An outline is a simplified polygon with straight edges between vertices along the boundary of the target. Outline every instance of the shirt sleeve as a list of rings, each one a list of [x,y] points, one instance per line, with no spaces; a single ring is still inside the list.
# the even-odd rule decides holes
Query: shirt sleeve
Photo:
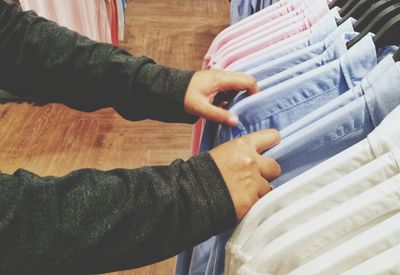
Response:
[[[210,155],[206,153],[192,158],[187,161],[178,160],[167,166],[146,167],[134,170],[120,169],[105,171],[90,169],[79,170],[62,177],[40,177],[24,170],[18,170],[12,175],[0,174],[0,274],[79,274],[102,273],[145,265],[171,257],[177,253],[233,226],[236,220],[232,201],[222,177]]]
[[[133,56],[124,50],[110,44],[98,43],[36,15],[33,11],[23,12],[17,5],[5,0],[0,0],[0,88],[22,97],[29,97],[46,102],[58,102],[83,111],[92,111],[106,107],[112,107],[123,117],[130,120],[153,119],[170,122],[186,122],[193,123],[197,118],[187,114],[184,110],[184,98],[186,90],[194,72],[179,70],[162,66],[143,56],[139,57]]]

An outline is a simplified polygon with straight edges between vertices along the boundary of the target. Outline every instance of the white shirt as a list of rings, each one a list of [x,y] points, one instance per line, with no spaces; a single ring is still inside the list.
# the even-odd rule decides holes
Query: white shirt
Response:
[[[303,264],[357,235],[400,211],[400,173],[390,179],[349,200],[335,208],[292,230],[282,235],[267,245],[253,258],[239,269],[239,274],[286,274]]]
[[[322,163],[298,176],[271,192],[256,203],[247,214],[235,230],[226,247],[225,267],[229,270],[230,263],[243,245],[261,223],[275,213],[284,208],[307,196],[338,179],[342,178],[349,173],[357,169],[394,148],[400,140],[400,127],[398,127],[398,121],[400,121],[400,107],[396,107],[366,139],[336,155],[330,159]]]
[[[396,147],[395,149],[341,178],[313,193],[299,200],[274,214],[260,225],[237,252],[236,257],[235,269],[231,271],[234,273],[237,267],[254,257],[259,250],[283,234],[299,226],[332,209],[375,186],[380,183],[400,173],[400,147]]]
[[[351,269],[341,274],[344,275],[357,275],[361,274],[366,275],[379,275],[400,274],[400,262],[399,258],[400,252],[400,245],[391,248],[370,259]]]
[[[386,220],[346,242],[340,245],[291,272],[290,275],[301,275],[305,274],[309,275],[318,274],[339,274],[371,258],[388,249],[400,244],[400,214],[396,214]],[[397,256],[397,261],[400,262],[400,252]],[[380,265],[385,264],[384,260]],[[357,273],[360,274],[367,274],[365,273]]]

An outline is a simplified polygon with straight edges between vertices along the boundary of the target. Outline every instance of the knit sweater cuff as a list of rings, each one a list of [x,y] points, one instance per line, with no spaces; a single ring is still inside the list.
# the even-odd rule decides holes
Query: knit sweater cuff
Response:
[[[237,221],[233,202],[225,182],[218,168],[209,153],[203,153],[189,160],[193,165],[198,182],[201,186],[202,192],[208,203],[208,211],[207,215],[211,218],[211,227],[216,234],[228,229],[235,225]]]
[[[151,93],[145,98],[146,106],[153,106],[152,112],[148,112],[148,117],[158,119],[163,121],[172,122],[194,123],[199,117],[188,114],[184,109],[184,100],[188,86],[195,72],[193,71],[180,70],[152,63],[147,63],[142,69],[138,77],[139,81],[143,81],[144,85],[143,86]]]

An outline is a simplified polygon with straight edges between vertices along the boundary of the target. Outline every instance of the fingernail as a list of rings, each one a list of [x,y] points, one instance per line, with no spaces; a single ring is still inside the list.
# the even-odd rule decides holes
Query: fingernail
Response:
[[[228,124],[232,126],[236,126],[239,120],[237,116],[231,116],[230,118],[229,116],[227,123],[228,121]]]

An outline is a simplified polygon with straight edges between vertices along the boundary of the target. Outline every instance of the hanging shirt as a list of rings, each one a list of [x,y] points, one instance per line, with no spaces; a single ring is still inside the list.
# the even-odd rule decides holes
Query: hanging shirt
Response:
[[[253,15],[246,18],[240,22],[229,27],[225,29],[217,35],[211,44],[207,53],[204,58],[204,62],[207,64],[215,52],[227,42],[242,34],[252,30],[256,27],[260,26],[269,22],[284,15],[300,6],[307,6],[308,1],[304,0],[283,0]],[[235,5],[235,1],[243,2],[243,0],[233,0],[232,5]]]
[[[337,47],[345,41],[346,42],[357,34],[356,32],[341,32],[342,28],[338,28],[335,32],[328,36],[324,41],[317,43],[313,45],[284,56],[263,64],[257,66],[251,69],[244,72],[255,77],[257,81],[261,81],[276,74],[280,73],[295,66],[303,63],[317,57],[328,51],[328,52],[332,51],[331,47]]]
[[[227,245],[227,255],[236,254],[249,237],[260,224],[266,219],[275,213],[300,199],[305,197],[332,182],[359,168],[367,163],[384,154],[396,146],[400,139],[400,129],[394,125],[400,120],[400,108],[397,108],[389,114],[365,140],[337,154],[337,155],[300,175],[285,184],[279,188],[275,189],[253,206],[236,229]],[[366,109],[370,109],[372,117],[376,111],[378,116],[382,116],[382,110],[393,108],[397,103],[391,104],[393,98],[397,98],[400,93],[400,70],[398,64],[394,63],[393,58],[390,55],[377,65],[377,66],[361,83],[365,95],[364,99]],[[322,111],[318,110],[314,112],[319,113]]]
[[[236,268],[233,273],[243,264],[244,264],[256,255],[259,250],[283,234],[290,231],[324,213],[332,209],[388,179],[400,173],[400,147],[397,147],[384,155],[372,161],[341,178],[325,186],[308,196],[293,203],[274,214],[268,218],[251,234],[246,242],[236,253]],[[305,272],[302,274],[311,274],[311,272]]]
[[[345,271],[386,250],[400,244],[400,214],[397,214],[384,221],[338,246],[294,270],[289,274],[294,275],[301,275],[306,274],[310,275],[323,274],[341,274]],[[397,254],[397,261],[400,262],[399,258],[400,254]],[[371,274],[368,272],[366,273],[358,273],[361,274]]]
[[[269,91],[265,91],[247,98],[232,107],[231,111],[235,112],[239,117],[239,121],[238,126],[232,128],[223,126],[218,134],[214,145],[221,144],[236,137],[242,136],[254,131],[266,128],[283,128],[291,123],[306,113],[310,109],[315,109],[357,84],[377,63],[377,59],[375,47],[372,40],[372,35],[368,35],[353,47],[341,60],[317,69],[306,74],[304,78],[298,77],[287,83],[283,83],[274,87]],[[213,274],[219,274],[223,272],[224,262],[224,247],[229,238],[231,230],[221,234],[216,237],[213,244],[207,245],[212,247],[212,256],[209,261],[207,268]],[[299,99],[304,95],[309,101]],[[373,128],[367,128],[365,133],[369,133]],[[298,108],[299,102],[302,102],[299,109]],[[286,171],[282,169],[284,176]],[[239,129],[243,129],[243,131],[236,131]],[[203,246],[201,250],[206,250]],[[313,90],[317,93],[312,94]]]
[[[318,256],[372,227],[392,216],[400,212],[400,174],[399,174],[359,195],[350,200],[302,225],[284,234],[266,246],[253,258],[239,269],[238,274],[287,274],[291,271],[300,266],[312,258]]]
[[[317,109],[319,107],[358,84],[377,64],[377,57],[374,42],[373,44],[372,35],[368,35],[353,47],[341,58],[331,63],[313,70],[295,78],[287,81],[242,100],[233,106],[230,111],[236,114],[239,118],[239,122],[236,127],[221,126],[214,142],[214,147],[225,142],[248,134],[262,129],[275,128],[279,130],[283,129],[297,120],[309,113],[309,110]],[[284,169],[281,170],[285,173]]]
[[[353,32],[354,30],[353,26],[354,20],[352,19],[347,20],[341,25],[337,26],[337,22],[341,19],[336,9],[332,9],[307,31],[295,35],[259,51],[249,55],[236,61],[227,67],[226,70],[233,71],[240,71],[244,72],[260,65],[266,64],[274,60],[303,49],[315,44],[319,43],[330,36],[333,38],[340,33],[347,32]]]
[[[372,36],[370,35],[362,40],[337,62],[332,63],[310,72],[306,73],[304,78],[298,77],[257,94],[247,98],[241,101],[230,109],[238,115],[239,119],[238,126],[232,128],[223,126],[217,137],[215,146],[229,140],[246,134],[254,131],[266,128],[276,128],[281,129],[288,125],[306,113],[310,109],[314,109],[322,105],[357,84],[377,64],[376,50],[372,40]],[[218,274],[223,273],[224,261],[224,247],[231,233],[232,232],[228,231],[217,236],[214,242],[207,270],[210,270],[211,274]],[[227,136],[223,130],[230,132]],[[304,95],[305,99],[301,99]]]
[[[256,67],[254,69],[246,71],[245,73],[252,75],[259,80],[269,77],[301,64],[313,58],[317,58],[301,68],[304,68],[299,72],[304,72],[308,69],[311,70],[314,66],[316,67],[329,62],[346,51],[343,46],[346,40],[352,37],[356,33],[352,31],[347,34],[347,30],[352,30],[353,28],[352,22],[354,22],[354,19],[350,19],[341,25],[323,41],[303,49],[281,57]],[[204,126],[199,122],[194,125],[194,129],[192,137],[192,152],[195,156],[199,152],[204,152],[210,150],[213,146],[214,138],[216,135],[218,124],[206,120],[205,124],[203,121]],[[240,92],[234,99],[231,104],[232,106],[248,95],[244,92]],[[292,74],[287,74],[280,78],[281,82],[294,76],[296,71]],[[337,47],[340,52],[339,55],[332,52]],[[320,57],[326,51],[327,51],[328,58]],[[334,48],[330,47],[337,43]],[[321,62],[320,60],[325,60],[325,62]]]
[[[291,25],[298,24],[304,22],[313,22],[318,21],[319,18],[318,15],[324,15],[329,11],[326,4],[324,0],[312,0],[308,6],[301,6],[281,16],[262,25],[256,26],[251,30],[236,37],[227,42],[214,53],[214,58],[218,56],[226,54],[233,50],[241,47],[253,41],[261,39],[266,36],[271,35],[282,30],[283,30]]]
[[[325,39],[326,45],[332,44],[336,37],[340,34],[348,31],[350,32],[354,31],[353,26],[354,19],[350,19],[346,21],[338,27],[337,26],[336,21],[340,20],[340,17],[336,9],[333,9],[316,23],[308,32],[304,32],[268,47],[269,50],[267,55],[251,58],[251,60],[256,60],[257,64],[267,64],[271,61],[278,58],[297,51]],[[203,135],[203,127],[205,123],[203,119],[199,119],[199,121],[194,124],[192,138],[192,155],[197,155],[199,152],[201,136],[215,136],[214,132],[212,135],[207,134]],[[302,58],[292,59],[286,60],[288,68],[290,67],[290,61],[293,64],[300,64],[302,59],[306,58],[308,56],[311,58],[323,52],[325,45],[320,43],[318,49],[310,49],[311,53],[308,54],[310,55],[304,54]],[[242,68],[234,69],[238,71],[248,69],[255,65],[250,62],[247,64],[243,64]],[[200,151],[207,150],[212,146],[212,141],[206,143],[211,144],[207,148]],[[285,47],[281,44],[286,44],[286,47]],[[296,44],[292,42],[296,40]],[[295,59],[298,63],[294,63]]]
[[[318,21],[321,17],[329,12],[329,9],[326,3],[323,3],[323,8],[316,7],[316,10],[310,9],[310,11],[304,14],[304,18],[299,20],[285,28],[267,35],[260,37],[259,39],[253,40],[250,38],[245,45],[225,53],[218,54],[213,58],[210,59],[209,66],[213,68],[225,68],[232,63],[241,58],[258,51],[266,48],[278,42],[302,32],[308,29]]]
[[[355,275],[364,274],[377,275],[381,275],[400,274],[400,263],[399,259],[400,251],[400,245],[397,245],[383,252],[376,256],[371,258],[349,270],[342,273],[342,275]]]
[[[384,117],[400,103],[400,94],[391,96],[390,102],[380,101],[375,102],[383,106],[374,106],[380,111],[376,113],[374,109],[368,108],[364,98],[360,98],[330,114],[301,130],[283,140],[280,144],[268,151],[263,155],[276,159],[281,166],[282,172],[281,176],[272,182],[272,186],[276,187],[318,164],[363,139],[381,122]],[[388,53],[384,49],[384,54],[379,56],[383,56]],[[303,158],[306,157],[307,161]]]
[[[358,34],[354,32],[355,33],[347,33],[337,39],[339,40],[326,49],[327,50],[320,55],[313,58],[279,73],[272,74],[268,77],[264,77],[263,71],[259,73],[262,78],[263,79],[258,82],[259,90],[265,90],[281,83],[285,81],[298,76],[336,60],[343,56],[347,53],[347,48],[345,44]]]

